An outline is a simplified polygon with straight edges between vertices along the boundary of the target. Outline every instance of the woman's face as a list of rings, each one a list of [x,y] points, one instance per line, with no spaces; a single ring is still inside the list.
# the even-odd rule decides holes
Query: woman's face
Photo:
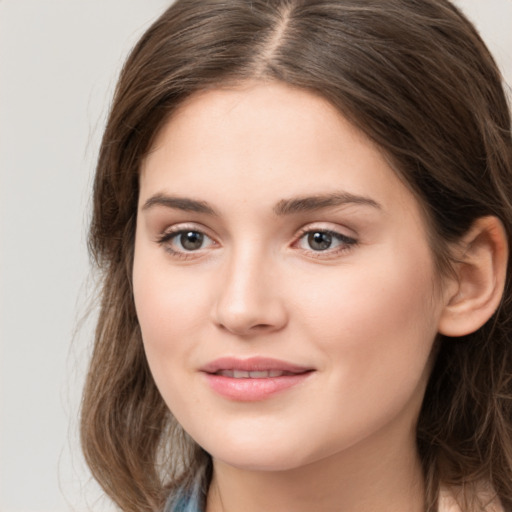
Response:
[[[429,372],[429,358],[443,306],[442,287],[436,275],[422,215],[416,199],[395,175],[379,150],[325,101],[311,93],[277,83],[257,84],[206,92],[190,98],[163,128],[142,167],[133,274],[135,301],[148,361],[156,383],[169,408],[188,433],[219,462],[248,469],[277,470],[294,468],[329,457],[408,442],[414,445],[414,428]]]

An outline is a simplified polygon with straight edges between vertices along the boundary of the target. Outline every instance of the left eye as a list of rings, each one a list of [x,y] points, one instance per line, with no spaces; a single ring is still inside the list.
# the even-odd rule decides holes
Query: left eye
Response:
[[[347,246],[355,244],[355,240],[342,234],[331,231],[318,230],[314,230],[306,233],[300,238],[299,243],[300,248],[307,250],[318,252],[326,251],[338,248],[341,246]]]

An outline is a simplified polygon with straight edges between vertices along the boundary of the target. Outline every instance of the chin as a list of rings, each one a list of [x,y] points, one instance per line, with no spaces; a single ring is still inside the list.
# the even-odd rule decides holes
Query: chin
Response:
[[[205,448],[214,460],[238,469],[249,471],[275,472],[292,470],[318,460],[321,456],[308,453],[301,453],[296,446],[288,448],[284,446],[275,447],[271,444],[249,446],[246,444],[231,444],[228,446],[224,445],[221,449],[217,449],[209,450]]]

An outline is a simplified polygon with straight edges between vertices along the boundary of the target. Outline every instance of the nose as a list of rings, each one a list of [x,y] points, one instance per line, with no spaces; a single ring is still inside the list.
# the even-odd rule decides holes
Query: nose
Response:
[[[280,294],[280,281],[276,265],[261,255],[253,254],[248,251],[244,254],[233,254],[219,278],[218,292],[213,310],[213,320],[218,327],[233,334],[245,337],[274,332],[281,330],[288,323],[288,313],[285,306],[285,302]]]

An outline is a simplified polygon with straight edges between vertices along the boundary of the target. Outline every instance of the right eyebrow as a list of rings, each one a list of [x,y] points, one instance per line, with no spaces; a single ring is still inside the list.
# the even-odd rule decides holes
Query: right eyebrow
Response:
[[[170,196],[163,194],[156,194],[145,201],[144,205],[142,207],[142,211],[147,210],[155,206],[161,206],[173,209],[177,209],[183,211],[200,213],[217,216],[217,214],[213,208],[205,202],[183,197]]]

